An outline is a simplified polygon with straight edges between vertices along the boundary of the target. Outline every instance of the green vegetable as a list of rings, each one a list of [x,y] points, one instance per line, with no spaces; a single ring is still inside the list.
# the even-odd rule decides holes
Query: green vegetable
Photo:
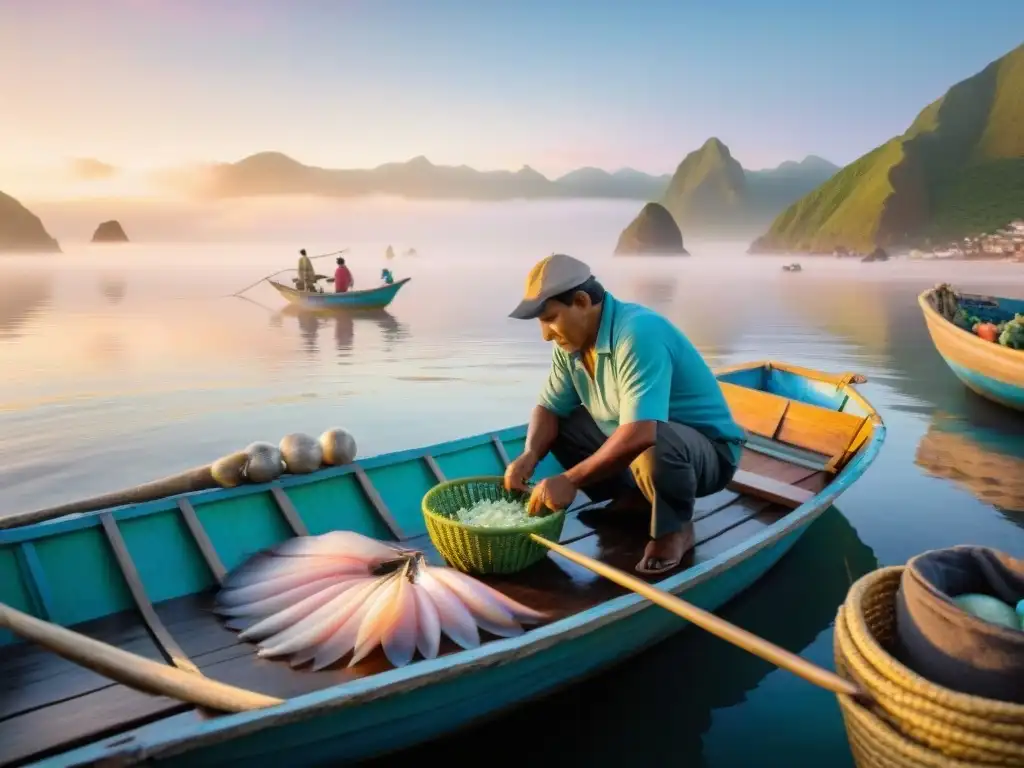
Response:
[[[1017,314],[1014,319],[1005,323],[998,339],[999,343],[1006,347],[1018,350],[1024,350],[1024,314]]]

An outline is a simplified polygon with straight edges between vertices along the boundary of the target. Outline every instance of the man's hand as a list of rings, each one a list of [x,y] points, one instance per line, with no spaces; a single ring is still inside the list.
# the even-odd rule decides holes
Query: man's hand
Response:
[[[533,516],[546,514],[543,509],[547,508],[551,511],[563,510],[567,508],[576,497],[578,489],[563,473],[546,479],[541,482],[532,491],[527,508],[529,515]]]
[[[532,454],[525,452],[509,464],[504,475],[504,486],[507,491],[520,491],[525,492],[529,490],[527,484],[532,476],[538,462]]]

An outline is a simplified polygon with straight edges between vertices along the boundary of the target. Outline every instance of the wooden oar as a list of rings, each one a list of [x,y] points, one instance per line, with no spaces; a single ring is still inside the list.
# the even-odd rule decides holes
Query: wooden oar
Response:
[[[274,706],[283,703],[282,699],[219,682],[195,673],[162,664],[99,641],[74,631],[34,617],[0,603],[0,626],[23,638],[33,641],[71,661],[134,689],[158,695],[171,697],[197,706],[225,712],[241,712]]]
[[[867,694],[855,684],[790,652],[711,613],[688,603],[669,593],[613,567],[560,545],[536,534],[529,534],[532,540],[586,568],[636,593],[701,628],[769,662],[829,691],[862,699],[868,699]]]

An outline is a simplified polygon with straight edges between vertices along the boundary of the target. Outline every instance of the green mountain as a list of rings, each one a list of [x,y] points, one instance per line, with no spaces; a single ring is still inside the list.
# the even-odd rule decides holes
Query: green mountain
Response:
[[[708,231],[728,228],[743,215],[747,194],[746,176],[742,167],[732,156],[728,148],[718,138],[710,138],[701,148],[688,154],[679,165],[662,200],[662,204],[670,211],[683,232],[690,234],[696,229]]]
[[[906,247],[931,242],[941,242],[994,229],[1024,215],[1024,44],[948,90],[944,96],[922,110],[908,130],[850,164],[825,183],[786,209],[751,247],[752,252],[794,251],[829,252],[838,247],[865,252],[877,247]]]
[[[270,195],[312,195],[332,197],[353,197],[382,194],[419,199],[455,199],[478,200],[595,198],[657,200],[668,192],[679,198],[681,211],[692,208],[713,217],[718,205],[715,158],[709,157],[686,164],[691,157],[701,154],[703,150],[690,155],[673,177],[668,174],[652,175],[628,168],[612,172],[592,167],[579,168],[552,180],[526,165],[518,171],[481,171],[465,165],[455,166],[436,165],[422,155],[406,162],[387,163],[370,169],[332,169],[309,166],[279,152],[260,152],[233,163],[219,163],[207,167],[200,190],[202,194],[216,198]],[[769,189],[770,211],[764,226],[786,205],[827,178],[837,168],[819,158],[809,158],[801,163],[785,163],[775,170],[745,171],[729,157],[728,149],[715,139],[718,151],[731,161],[729,184],[744,185],[744,173],[751,177],[751,184]]]
[[[752,235],[765,229],[779,212],[833,175],[839,168],[820,157],[810,156],[799,162],[787,161],[776,168],[753,171],[744,169],[721,140],[712,137],[698,149],[686,155],[675,171],[660,202],[671,214],[685,235],[735,236]]]
[[[203,192],[214,197],[238,197],[297,194],[336,197],[354,197],[377,194],[383,194],[420,199],[452,199],[485,200],[564,198],[580,197],[642,199],[660,195],[668,184],[668,175],[654,176],[631,169],[623,169],[614,173],[595,168],[578,169],[552,181],[527,165],[517,171],[480,171],[465,165],[455,166],[436,165],[421,155],[406,162],[387,163],[371,169],[331,169],[305,165],[282,153],[262,152],[235,162],[210,166]]]

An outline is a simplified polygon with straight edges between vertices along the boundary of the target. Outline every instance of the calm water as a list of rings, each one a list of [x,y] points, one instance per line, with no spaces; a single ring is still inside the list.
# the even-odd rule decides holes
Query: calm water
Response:
[[[901,563],[924,549],[967,543],[987,544],[1024,557],[1024,420],[964,391],[931,348],[914,299],[919,291],[943,279],[973,291],[1024,297],[1024,267],[1007,264],[850,263],[806,258],[800,274],[781,273],[782,259],[743,256],[743,245],[690,243],[693,259],[613,259],[605,255],[634,207],[620,204],[498,205],[424,212],[399,210],[308,224],[318,242],[297,242],[281,231],[260,234],[259,244],[86,246],[65,242],[65,256],[0,259],[0,511],[28,510],[134,484],[209,461],[248,442],[343,425],[356,436],[362,456],[453,438],[525,421],[551,355],[534,324],[507,320],[527,268],[539,257],[558,249],[585,258],[616,295],[658,308],[686,331],[713,365],[768,358],[868,376],[862,391],[881,411],[890,432],[878,461],[772,573],[722,612],[726,617],[822,665],[831,666],[831,622],[851,580],[880,565]],[[693,629],[604,675],[492,723],[416,751],[422,759],[493,752],[494,745],[556,755],[568,764],[606,764],[640,760],[680,765],[841,766],[852,764],[833,697]],[[265,283],[239,298],[222,298],[276,269],[293,266],[297,247],[321,254],[347,245],[358,288],[377,283],[388,235],[399,256],[388,264],[398,277],[414,277],[388,310],[372,317],[325,319],[281,311],[284,303]]]

